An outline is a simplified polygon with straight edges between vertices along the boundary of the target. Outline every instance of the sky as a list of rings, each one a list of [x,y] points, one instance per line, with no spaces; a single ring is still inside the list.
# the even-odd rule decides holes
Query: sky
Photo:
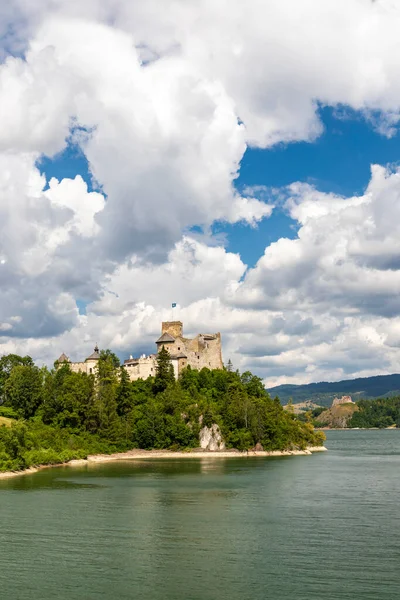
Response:
[[[224,359],[242,371],[250,370],[262,378],[267,386],[343,379],[400,372],[400,62],[400,4],[392,0],[149,0],[8,0],[0,9],[0,353],[30,354],[38,364],[51,364],[63,351],[73,360],[83,360],[96,345],[114,350],[121,358],[154,351],[162,320],[182,319],[186,335],[221,331]]]

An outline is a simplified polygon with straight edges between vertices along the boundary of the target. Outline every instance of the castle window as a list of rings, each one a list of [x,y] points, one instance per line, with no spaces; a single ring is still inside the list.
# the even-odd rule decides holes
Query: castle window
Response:
[[[89,369],[90,373],[91,375],[92,373],[92,368]]]
[[[153,372],[153,368],[151,368],[151,372]]]
[[[182,348],[178,347],[178,351],[180,351],[180,349]]]

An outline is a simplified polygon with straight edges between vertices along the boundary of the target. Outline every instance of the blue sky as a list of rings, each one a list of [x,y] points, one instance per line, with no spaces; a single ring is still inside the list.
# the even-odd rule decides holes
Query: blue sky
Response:
[[[395,165],[400,164],[400,139],[399,134],[389,138],[377,132],[362,114],[344,106],[339,110],[328,107],[320,109],[319,114],[324,127],[324,133],[313,142],[299,142],[287,144],[280,144],[268,149],[258,149],[248,148],[242,160],[240,172],[236,185],[240,192],[247,186],[265,186],[269,188],[281,188],[297,181],[307,182],[323,192],[347,196],[363,194],[370,180],[370,164]],[[230,226],[218,224],[213,230],[227,234],[227,250],[239,253],[246,264],[252,267],[262,254],[266,246],[282,237],[295,238],[297,234],[296,222],[289,218],[278,205],[269,219],[263,220],[256,229],[240,224]]]

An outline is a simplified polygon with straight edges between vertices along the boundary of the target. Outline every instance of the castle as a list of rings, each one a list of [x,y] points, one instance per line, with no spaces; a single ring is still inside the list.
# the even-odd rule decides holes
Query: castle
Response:
[[[183,337],[183,325],[181,321],[162,322],[162,328],[161,335],[156,342],[157,353],[164,347],[169,352],[176,379],[183,369],[189,365],[194,369],[200,370],[204,367],[211,369],[219,369],[223,368],[221,345],[221,337],[220,333],[207,334],[199,334],[193,339]],[[130,358],[124,361],[124,365],[128,372],[131,380],[144,379],[156,373],[157,355],[153,354],[147,357],[145,356],[138,358]]]
[[[352,399],[351,396],[343,396],[340,398],[335,397],[332,403],[332,407],[335,406],[345,404],[355,404]]]
[[[92,354],[82,362],[71,362],[67,356],[63,352],[57,360],[55,364],[58,366],[64,363],[69,363],[70,369],[74,372],[83,372],[87,374],[94,374],[97,367],[97,362],[100,357],[99,349],[97,345],[96,345]]]
[[[183,369],[189,365],[194,369],[200,370],[205,367],[211,369],[223,369],[221,342],[221,333],[205,334],[199,334],[193,339],[183,337],[183,324],[179,321],[162,322],[161,335],[156,342],[157,353],[148,356],[144,355],[138,358],[131,357],[123,362],[131,381],[147,378],[156,374],[157,355],[163,347],[168,350],[174,370],[175,378],[177,378]],[[96,346],[93,353],[82,362],[71,362],[64,352],[57,361],[58,364],[68,362],[72,371],[94,374],[100,356],[98,347]]]

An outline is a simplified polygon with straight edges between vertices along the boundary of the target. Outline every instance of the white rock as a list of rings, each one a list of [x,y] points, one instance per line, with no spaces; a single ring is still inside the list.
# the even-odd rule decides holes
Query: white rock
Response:
[[[206,426],[201,429],[199,435],[200,447],[204,450],[212,451],[225,450],[225,444],[219,427],[217,424],[213,424],[210,429]]]

